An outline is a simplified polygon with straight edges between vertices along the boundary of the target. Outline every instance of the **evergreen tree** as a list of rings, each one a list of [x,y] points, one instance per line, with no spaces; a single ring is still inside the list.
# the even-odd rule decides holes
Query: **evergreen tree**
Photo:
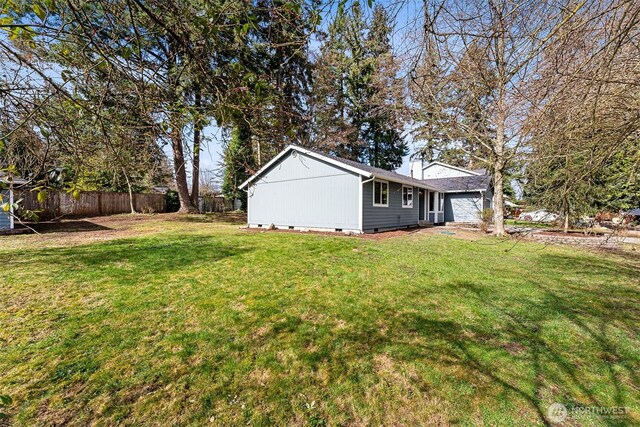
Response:
[[[637,137],[632,137],[619,147],[619,148],[607,161],[598,177],[598,182],[600,189],[598,197],[595,198],[596,204],[599,208],[617,211],[625,211],[640,207],[640,142]]]
[[[320,48],[320,56],[315,60],[313,72],[313,86],[311,99],[314,122],[312,144],[341,157],[358,160],[360,156],[361,147],[358,146],[358,124],[351,113],[351,105],[347,91],[347,74],[352,65],[352,59],[348,54],[348,48],[344,37],[350,21],[346,15],[340,13],[329,27],[328,33],[321,35],[323,42]]]
[[[254,170],[255,161],[252,147],[251,134],[250,128],[245,124],[236,126],[232,131],[231,138],[224,155],[225,170],[222,190],[226,199],[232,201],[238,198],[241,202],[241,208],[246,211],[247,205],[247,195],[245,191],[238,189],[238,186],[251,176]]]
[[[361,132],[362,138],[366,143],[365,156],[370,165],[391,170],[398,168],[402,163],[403,157],[408,153],[408,147],[401,135],[402,125],[401,118],[398,112],[401,108],[402,98],[402,87],[397,84],[397,67],[392,52],[390,39],[392,30],[386,10],[382,6],[378,5],[374,8],[372,21],[365,45],[368,58],[365,77],[363,80],[365,84],[364,103],[366,111],[363,128]]]
[[[403,125],[401,112],[403,108],[402,87],[397,78],[397,66],[392,52],[390,40],[392,27],[384,7],[376,6],[370,23],[356,4],[347,15],[338,15],[329,28],[329,32],[316,62],[314,85],[314,97],[316,120],[316,143],[334,154],[391,170],[400,166],[408,148],[401,135]]]

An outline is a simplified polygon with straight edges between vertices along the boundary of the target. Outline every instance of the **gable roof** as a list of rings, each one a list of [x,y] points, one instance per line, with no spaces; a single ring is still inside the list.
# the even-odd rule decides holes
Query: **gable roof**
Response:
[[[329,157],[343,164],[358,168],[369,173],[369,177],[373,177],[383,179],[387,179],[391,181],[416,186],[433,190],[436,190],[431,187],[422,180],[419,180],[408,176],[384,169],[375,167],[358,162],[342,158],[330,156],[332,157]]]
[[[292,144],[288,146],[260,169],[253,175],[239,186],[239,189],[243,189],[249,184],[275,164],[288,153],[293,150],[327,162],[334,165],[355,173],[366,178],[377,178],[427,189],[436,190],[422,180],[416,179],[391,171],[371,166],[358,162],[342,158],[321,153],[316,151],[301,147]]]
[[[424,179],[423,182],[438,191],[447,193],[464,192],[485,191],[491,184],[491,175],[470,175],[470,176]]]
[[[455,166],[437,161],[435,161],[430,163],[423,167],[423,171],[435,165],[437,165],[462,172],[467,173],[471,175],[480,175],[484,174],[478,172],[482,170],[476,171],[474,171]]]

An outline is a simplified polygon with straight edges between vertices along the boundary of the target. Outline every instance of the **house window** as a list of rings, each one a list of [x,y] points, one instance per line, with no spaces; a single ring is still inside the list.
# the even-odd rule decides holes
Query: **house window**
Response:
[[[412,208],[413,206],[413,187],[403,186],[402,189],[402,207],[405,208]]]
[[[377,206],[388,207],[388,182],[384,181],[379,181],[375,180],[373,184],[374,189],[373,200],[373,206]]]
[[[438,211],[441,212],[445,211],[444,210],[444,193],[439,193],[439,207]]]
[[[428,204],[429,208],[429,212],[435,212],[435,192],[430,191],[428,192],[429,196],[429,202]]]

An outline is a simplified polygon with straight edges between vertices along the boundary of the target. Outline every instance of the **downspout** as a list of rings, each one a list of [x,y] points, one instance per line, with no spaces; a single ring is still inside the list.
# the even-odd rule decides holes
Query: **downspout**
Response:
[[[481,200],[481,204],[480,221],[481,223],[484,222],[485,218],[485,200],[484,193],[485,195],[485,190],[480,190]]]
[[[359,229],[360,233],[364,233],[363,228],[363,213],[364,209],[363,202],[363,185],[374,180],[376,176],[372,176],[369,180],[361,181],[361,184],[359,190]]]
[[[249,186],[248,184],[246,189],[241,189],[241,191],[243,191],[247,193],[247,213],[246,211],[247,219],[247,228],[250,228],[249,215],[249,201],[250,199],[249,194],[250,184]]]

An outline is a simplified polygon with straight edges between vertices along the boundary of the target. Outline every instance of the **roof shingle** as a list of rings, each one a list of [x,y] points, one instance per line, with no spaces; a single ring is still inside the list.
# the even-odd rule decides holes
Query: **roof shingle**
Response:
[[[386,178],[392,181],[398,181],[422,187],[428,187],[431,189],[430,185],[423,180],[419,180],[402,174],[376,167],[371,166],[358,162],[334,156],[322,154],[337,161],[373,174],[376,178]]]
[[[444,178],[437,178],[421,180],[427,185],[432,187],[438,191],[443,192],[460,192],[484,190],[488,188],[491,182],[491,175],[481,175],[479,176],[475,175],[473,176],[450,177]]]

